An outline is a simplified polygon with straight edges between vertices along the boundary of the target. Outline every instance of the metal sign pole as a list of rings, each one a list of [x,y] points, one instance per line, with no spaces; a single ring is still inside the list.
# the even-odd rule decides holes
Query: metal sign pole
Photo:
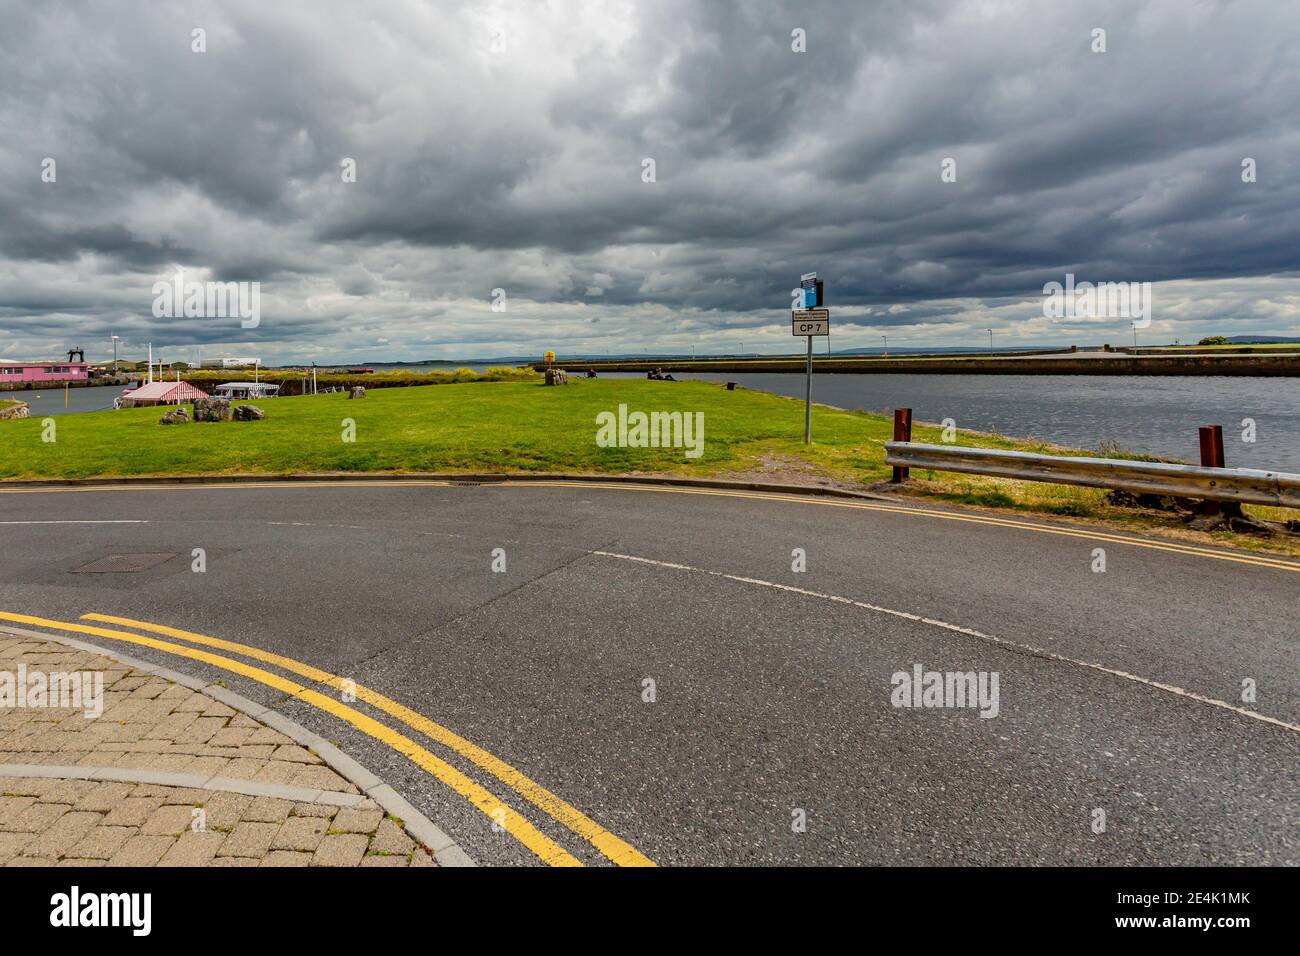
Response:
[[[805,421],[805,444],[810,444],[811,438],[811,398],[813,347],[813,336],[807,336],[806,398]]]
[[[805,429],[805,444],[811,444],[811,400],[813,357],[813,336],[823,335],[828,337],[828,356],[829,352],[830,318],[828,310],[824,308],[825,300],[823,281],[814,272],[801,275],[801,309],[792,310],[792,335],[805,335],[807,340]]]

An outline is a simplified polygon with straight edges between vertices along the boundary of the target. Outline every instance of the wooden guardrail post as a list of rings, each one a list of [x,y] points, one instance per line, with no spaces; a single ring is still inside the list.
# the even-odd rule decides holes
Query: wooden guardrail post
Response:
[[[894,415],[893,440],[897,442],[911,442],[912,408],[895,408]],[[892,477],[892,483],[902,483],[910,477],[910,468],[894,466]]]
[[[1225,457],[1221,425],[1207,425],[1199,427],[1200,460],[1203,467],[1226,468]],[[1211,516],[1224,515],[1230,517],[1240,517],[1242,513],[1240,504],[1236,502],[1221,502],[1207,499],[1202,501],[1196,508],[1198,515]]]
[[[1206,425],[1199,428],[1200,455],[1200,464],[1204,467],[1214,467],[1221,468],[1226,467],[1222,430],[1221,425]]]

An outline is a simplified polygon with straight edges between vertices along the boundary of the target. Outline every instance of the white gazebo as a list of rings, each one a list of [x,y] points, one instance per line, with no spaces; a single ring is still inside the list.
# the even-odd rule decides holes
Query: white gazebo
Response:
[[[228,399],[259,399],[276,397],[280,388],[280,384],[275,384],[259,382],[231,382],[217,386],[214,392],[216,396]]]

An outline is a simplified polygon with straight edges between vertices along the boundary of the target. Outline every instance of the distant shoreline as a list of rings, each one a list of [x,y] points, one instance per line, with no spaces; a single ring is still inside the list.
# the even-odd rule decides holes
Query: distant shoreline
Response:
[[[1279,354],[1201,353],[1181,355],[1116,352],[1103,352],[942,357],[928,356],[845,358],[813,357],[813,369],[818,374],[945,374],[1171,376],[1229,376],[1300,377],[1300,352]],[[647,372],[657,368],[669,372],[804,372],[807,359],[793,356],[786,358],[612,361],[556,361],[555,366],[578,374],[589,368],[599,372]],[[533,363],[534,370],[544,370],[545,363]]]

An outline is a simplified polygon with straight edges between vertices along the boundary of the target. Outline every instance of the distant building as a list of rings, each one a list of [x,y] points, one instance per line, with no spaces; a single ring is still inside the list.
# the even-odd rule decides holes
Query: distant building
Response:
[[[0,388],[11,387],[24,388],[38,384],[87,381],[90,374],[88,364],[84,362],[18,363],[1,362],[0,367]]]
[[[201,362],[201,368],[206,369],[226,369],[252,367],[260,364],[260,360],[256,358],[226,358],[210,360],[206,359]]]

